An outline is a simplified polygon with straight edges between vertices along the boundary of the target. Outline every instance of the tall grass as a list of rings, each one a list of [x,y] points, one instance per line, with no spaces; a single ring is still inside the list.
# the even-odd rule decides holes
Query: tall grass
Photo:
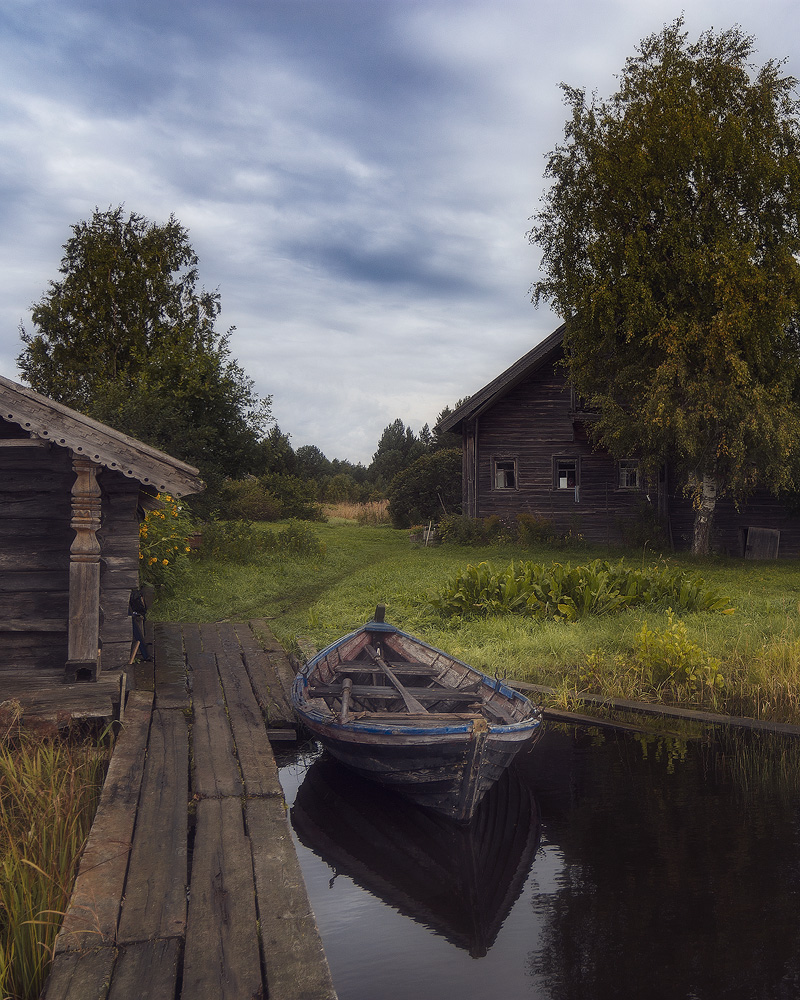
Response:
[[[0,997],[15,1000],[35,1000],[40,994],[48,971],[57,932],[67,905],[77,865],[90,828],[107,763],[107,752],[95,741],[37,737],[17,728],[0,742]]]
[[[353,521],[363,526],[370,526],[389,525],[391,521],[388,511],[388,499],[358,503],[346,501],[324,505],[323,509],[326,517],[334,519]]]
[[[794,561],[760,562],[614,550],[585,546],[520,545],[412,547],[407,533],[387,527],[361,526],[351,520],[312,525],[327,550],[324,559],[208,564],[193,567],[180,592],[157,604],[153,613],[164,620],[189,621],[268,617],[278,639],[289,648],[321,647],[370,618],[378,602],[387,604],[387,619],[487,672],[578,693],[586,691],[622,697],[657,700],[773,720],[800,723],[800,574]],[[586,564],[597,558],[624,558],[629,565],[643,570],[655,565],[702,576],[708,587],[730,597],[731,615],[704,610],[679,615],[685,630],[685,651],[701,650],[702,662],[717,661],[725,684],[683,684],[683,691],[648,682],[636,658],[643,627],[662,636],[670,630],[670,611],[665,607],[630,607],[613,616],[588,615],[577,621],[534,620],[524,616],[443,616],[429,601],[451,577],[484,560],[502,567],[514,560]]]

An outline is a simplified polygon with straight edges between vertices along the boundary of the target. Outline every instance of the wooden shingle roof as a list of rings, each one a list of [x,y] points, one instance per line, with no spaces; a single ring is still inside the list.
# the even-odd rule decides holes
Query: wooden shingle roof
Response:
[[[457,431],[464,420],[473,419],[493,406],[497,401],[545,362],[562,344],[566,325],[562,324],[551,334],[492,381],[475,393],[464,403],[439,423],[438,428],[444,432]]]
[[[117,470],[126,476],[158,490],[179,496],[201,492],[204,488],[198,469],[13,381],[0,375],[0,418],[16,424],[33,437],[73,451],[109,469]]]

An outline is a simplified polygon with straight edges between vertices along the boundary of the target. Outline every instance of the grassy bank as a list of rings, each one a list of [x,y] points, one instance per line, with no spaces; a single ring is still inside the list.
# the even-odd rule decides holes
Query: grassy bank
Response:
[[[39,996],[47,974],[55,938],[69,898],[77,863],[88,835],[105,772],[107,752],[94,741],[35,737],[27,733],[0,733],[0,826],[0,997],[15,1000],[34,1000]]]
[[[575,622],[532,619],[518,615],[449,619],[431,608],[426,598],[440,590],[445,581],[468,565],[487,561],[500,568],[515,560],[586,563],[595,558],[622,557],[633,567],[646,568],[659,561],[658,553],[635,551],[625,553],[587,548],[458,547],[449,545],[433,548],[411,547],[407,532],[333,519],[310,529],[325,548],[325,556],[270,552],[258,555],[243,549],[234,560],[192,560],[172,596],[159,598],[153,614],[163,620],[233,620],[267,616],[277,637],[289,648],[310,644],[319,648],[371,617],[377,603],[386,603],[389,620],[490,673],[552,686],[563,692],[585,690],[624,697],[667,701],[780,721],[800,722],[800,573],[793,562],[766,563],[670,556],[659,563],[699,574],[709,587],[726,594],[735,612],[728,615],[711,612],[683,614],[675,618],[687,647],[719,661],[725,687],[655,686],[635,655],[643,627],[660,636],[669,633],[670,619],[667,608],[631,608],[620,613],[587,617]]]

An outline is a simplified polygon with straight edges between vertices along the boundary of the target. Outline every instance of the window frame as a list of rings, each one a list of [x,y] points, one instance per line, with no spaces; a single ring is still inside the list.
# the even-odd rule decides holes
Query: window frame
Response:
[[[616,485],[616,489],[621,491],[628,492],[640,491],[642,488],[642,481],[641,468],[639,460],[634,458],[620,459],[617,463]],[[636,476],[636,480],[635,484],[623,483],[623,472],[629,475],[630,471],[635,471]]]
[[[552,490],[559,492],[564,493],[580,488],[580,457],[576,455],[554,455],[552,461]],[[574,463],[574,483],[563,486],[560,485],[560,463]]]
[[[503,492],[512,492],[519,489],[518,461],[516,457],[499,456],[493,457],[491,469],[492,475],[492,491]],[[498,485],[498,473],[503,465],[511,468],[502,471],[511,472],[513,479],[513,485]]]

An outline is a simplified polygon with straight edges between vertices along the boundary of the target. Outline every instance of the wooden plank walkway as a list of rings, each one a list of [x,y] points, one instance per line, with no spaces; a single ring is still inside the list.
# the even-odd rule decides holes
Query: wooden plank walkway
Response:
[[[122,731],[115,747],[97,813],[59,938],[43,1000],[236,1000],[335,1000],[336,996],[290,834],[285,804],[267,731],[286,736],[295,724],[285,688],[292,671],[264,621],[240,624],[156,625],[151,662],[136,665],[136,690],[129,694]]]

